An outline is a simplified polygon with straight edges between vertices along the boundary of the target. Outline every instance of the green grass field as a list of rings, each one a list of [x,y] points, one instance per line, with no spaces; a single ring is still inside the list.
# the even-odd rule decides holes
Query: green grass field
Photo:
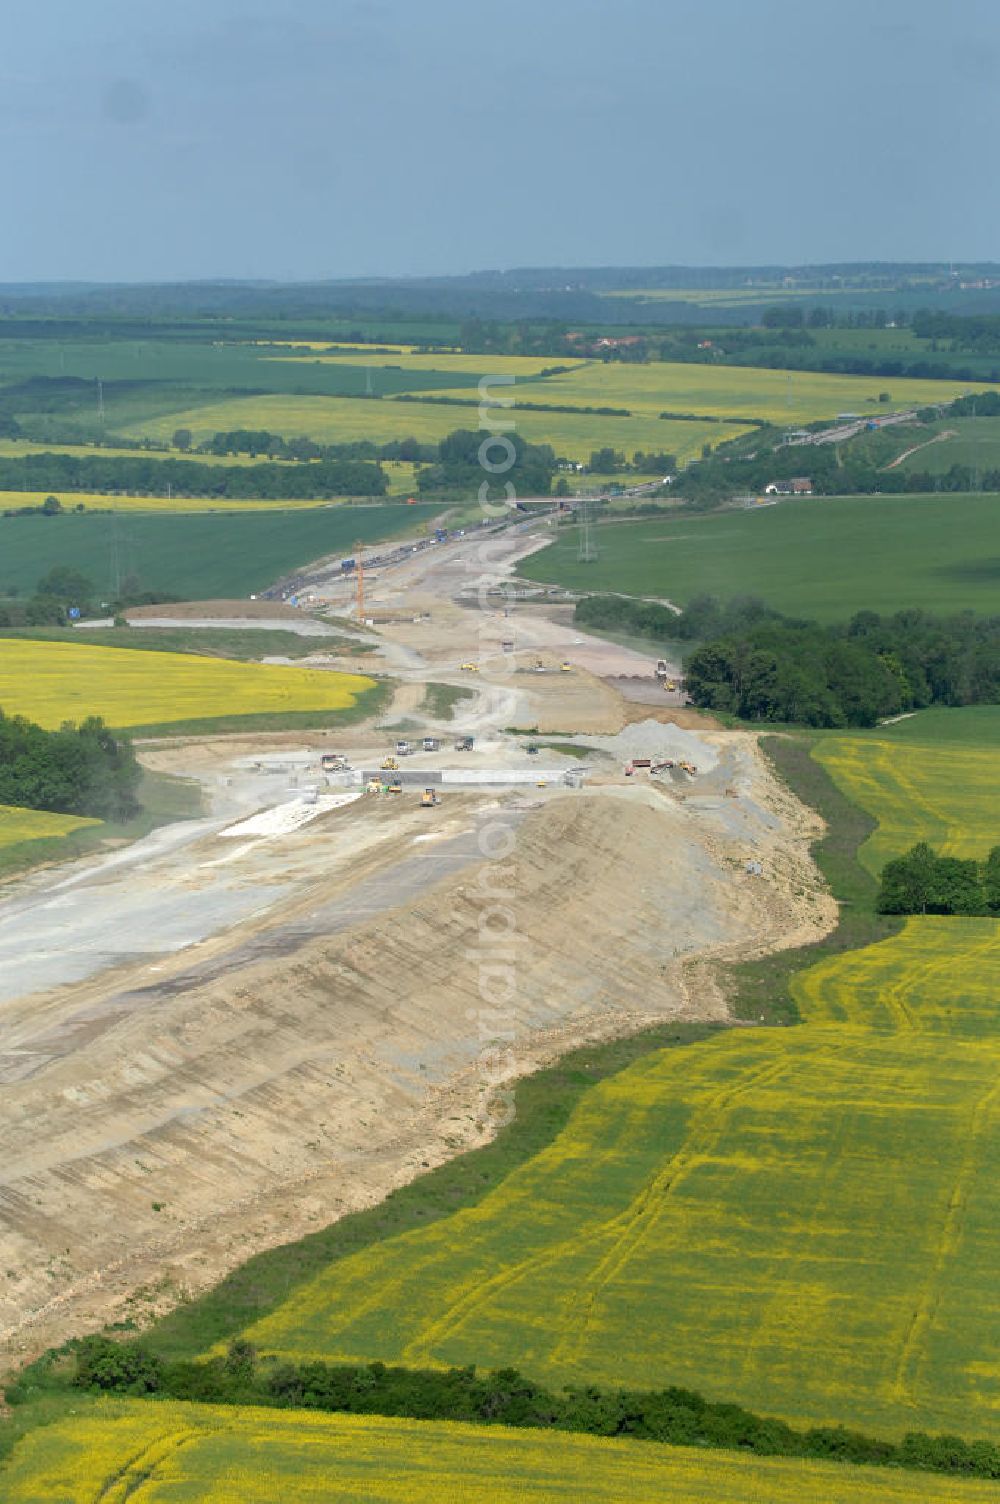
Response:
[[[38,517],[0,518],[0,596],[30,596],[40,578],[55,565],[72,565],[92,581],[100,592],[109,590],[115,574],[134,577],[138,588],[190,599],[239,598],[261,591],[287,572],[326,555],[350,555],[357,540],[369,543],[423,526],[440,508],[391,503],[368,506],[214,514],[72,514],[51,518]]]
[[[929,432],[914,435],[911,442],[922,445],[900,462],[901,470],[943,475],[954,465],[963,465],[983,471],[1000,469],[1000,418],[948,418],[931,426]],[[932,433],[934,437],[933,444],[925,441]]]
[[[553,545],[518,565],[521,576],[580,590],[663,597],[682,605],[703,592],[725,598],[755,594],[780,611],[826,621],[844,620],[858,610],[871,608],[887,614],[914,605],[933,611],[1000,611],[1000,498],[990,495],[812,498],[765,507],[686,517],[603,525],[597,530],[598,560],[580,562],[578,527],[564,526]]]
[[[75,1415],[32,1433],[17,1446],[0,1479],[6,1504],[257,1504],[501,1504],[740,1504],[911,1504],[916,1475],[892,1470],[714,1452],[622,1440],[432,1422],[131,1401],[82,1401]],[[996,1497],[995,1484],[919,1475],[919,1498],[930,1504],[985,1504]]]
[[[118,626],[106,628],[88,628],[85,635],[72,629],[54,627],[1,629],[3,640],[15,640],[83,643],[92,647],[111,647],[132,650],[184,653],[252,662],[269,657],[304,658],[318,651],[349,655],[364,651],[364,645],[355,639],[324,635],[321,639],[278,628],[238,628],[189,626],[179,620],[169,627]]]
[[[274,348],[241,342],[107,339],[90,339],[13,341],[0,339],[0,382],[18,382],[34,376],[76,379],[95,383],[91,408],[96,416],[98,377],[104,383],[105,408],[110,427],[118,399],[126,394],[117,384],[132,386],[131,398],[141,400],[143,386],[154,385],[169,395],[170,386],[220,392],[227,390],[364,394],[380,394],[454,386],[476,388],[477,376],[460,369],[438,368],[401,369],[402,356],[391,367],[356,356],[354,361],[304,360],[276,360]],[[31,412],[29,395],[24,411]]]
[[[556,1139],[470,1208],[342,1258],[247,1331],[263,1349],[296,1357],[436,1364],[516,1365],[550,1383],[682,1384],[801,1422],[840,1422],[887,1435],[918,1428],[1000,1437],[1000,1296],[993,1230],[1000,1216],[1000,921],[915,919],[884,943],[830,955],[794,979],[801,1028],[729,1032],[681,1051],[653,1053],[587,1092]],[[990,838],[990,789],[966,806],[967,838],[981,848]],[[898,792],[883,784],[883,809],[892,809]]]

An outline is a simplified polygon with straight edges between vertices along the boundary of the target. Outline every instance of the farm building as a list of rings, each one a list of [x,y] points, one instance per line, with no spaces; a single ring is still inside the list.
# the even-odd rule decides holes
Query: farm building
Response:
[[[765,495],[813,495],[813,485],[811,479],[804,477],[795,477],[785,480],[772,481],[765,486]]]

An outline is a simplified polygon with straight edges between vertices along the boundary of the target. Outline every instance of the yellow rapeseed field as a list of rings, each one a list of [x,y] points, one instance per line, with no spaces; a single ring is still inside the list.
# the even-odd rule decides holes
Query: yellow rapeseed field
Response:
[[[389,497],[416,495],[416,466],[413,462],[403,461],[382,461],[381,466],[386,476],[388,484],[388,493]]]
[[[879,741],[845,735],[821,739],[812,753],[849,798],[879,820],[878,827],[862,846],[859,859],[875,875],[886,862],[924,839],[943,854],[962,857],[979,857],[1000,840],[1000,796],[997,785],[998,752],[994,745]]]
[[[521,390],[522,400],[586,406],[608,405],[651,417],[665,411],[720,417],[761,418],[780,425],[796,425],[846,412],[875,416],[890,410],[952,400],[969,389],[968,383],[902,378],[881,378],[719,365],[655,362],[644,364],[590,362],[567,373],[532,382]],[[880,391],[889,390],[892,401],[888,406],[877,401]],[[443,396],[469,395],[460,388],[434,393]],[[976,390],[997,390],[986,383],[976,383]],[[437,368],[446,370],[450,367],[442,361]]]
[[[21,714],[49,729],[97,713],[110,725],[121,728],[233,716],[347,709],[374,681],[363,676],[284,666],[242,663],[185,654],[98,647],[75,641],[67,643],[0,638],[0,708],[11,714]]]
[[[422,442],[435,443],[457,428],[479,428],[479,413],[474,391],[465,388],[456,394],[464,400],[459,404],[436,404],[430,401],[366,400],[339,397],[282,395],[235,398],[146,421],[141,430],[152,438],[168,438],[176,426],[189,427],[198,442],[217,432],[241,427],[262,428],[285,435],[306,435],[320,442],[331,443],[370,440],[377,443],[412,437]],[[585,463],[594,450],[607,445],[632,457],[636,451],[673,453],[682,461],[700,454],[703,444],[718,444],[747,430],[722,423],[663,420],[650,413],[624,418],[590,414],[534,412],[524,406],[517,406],[507,415],[514,423],[515,431],[531,443],[550,443],[561,456]],[[515,387],[515,398],[523,403],[548,401],[546,382]]]
[[[0,805],[0,848],[43,839],[59,838],[80,829],[100,825],[100,820],[10,806]]]
[[[918,1428],[1000,1438],[1000,1099],[1000,920],[915,917],[889,941],[832,957],[799,974],[793,985],[803,1022],[795,1029],[735,1030],[695,1046],[653,1054],[589,1090],[558,1137],[471,1208],[345,1257],[301,1287],[246,1334],[263,1349],[297,1358],[518,1367],[549,1384],[684,1385],[801,1423],[842,1423],[887,1436]],[[959,837],[981,852],[997,806],[995,773],[952,817]],[[877,813],[904,800],[891,771],[910,777],[910,747],[895,746],[874,802]],[[941,805],[916,803],[906,840],[928,834]]]
[[[254,1504],[514,1504],[803,1504],[913,1504],[983,1504],[996,1499],[996,1484],[832,1463],[756,1457],[633,1441],[448,1423],[133,1401],[81,1403],[81,1414],[29,1432],[0,1473],[4,1504]]]

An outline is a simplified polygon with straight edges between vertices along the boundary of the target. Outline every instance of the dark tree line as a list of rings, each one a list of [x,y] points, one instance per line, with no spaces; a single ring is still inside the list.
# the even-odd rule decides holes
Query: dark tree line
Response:
[[[1000,315],[961,315],[939,310],[926,309],[915,311],[912,321],[913,333],[919,338],[931,341],[949,341],[953,349],[989,355],[1000,355]]]
[[[78,726],[67,722],[57,731],[47,731],[20,716],[7,717],[0,709],[0,804],[112,820],[127,820],[139,810],[136,793],[141,773],[129,738],[111,732],[100,717],[89,717]]]
[[[991,849],[985,862],[936,854],[928,843],[917,844],[902,856],[888,862],[882,872],[877,907],[880,913],[904,915],[924,914],[947,915],[1000,916],[1000,845]]]
[[[886,618],[872,611],[860,611],[846,624],[823,625],[784,616],[754,599],[737,599],[723,605],[711,597],[698,597],[679,615],[662,606],[621,597],[594,596],[577,604],[576,621],[631,631],[655,638],[699,642],[686,665],[686,687],[691,700],[701,707],[747,719],[825,727],[871,726],[887,716],[928,706],[1000,703],[1000,617],[983,617],[967,612],[944,618],[912,608]]]
[[[509,484],[519,496],[549,495],[556,464],[554,452],[548,445],[530,445],[518,433],[499,430],[495,433],[485,430],[457,430],[440,441],[438,463],[420,470],[417,480],[419,490],[423,493],[457,489],[476,497],[485,483],[488,488],[484,495],[488,501],[499,503],[509,494],[505,488]]]
[[[360,461],[322,460],[302,464],[266,463],[244,466],[212,465],[189,459],[163,459],[140,454],[127,457],[81,456],[58,453],[44,453],[0,460],[0,491],[123,493],[161,496],[169,486],[178,495],[244,499],[322,499],[334,496],[373,496],[386,494],[387,479],[377,464]]]
[[[365,439],[347,443],[321,444],[306,436],[285,438],[266,430],[237,429],[216,432],[210,440],[198,446],[194,453],[206,453],[218,456],[244,454],[254,457],[261,454],[281,460],[302,462],[311,461],[402,460],[429,464],[438,458],[438,445],[421,442],[411,437],[378,444]],[[175,447],[184,450],[191,449],[190,431],[177,430],[174,435]]]
[[[76,1343],[76,1385],[88,1392],[167,1397],[183,1401],[442,1420],[627,1438],[653,1443],[720,1448],[766,1456],[814,1457],[834,1461],[993,1478],[1000,1478],[1000,1448],[990,1443],[914,1432],[897,1441],[876,1438],[838,1426],[798,1429],[778,1419],[759,1416],[736,1404],[707,1400],[698,1392],[674,1386],[659,1390],[605,1389],[593,1384],[561,1391],[549,1390],[512,1368],[480,1373],[473,1367],[433,1370],[406,1369],[377,1362],[366,1365],[334,1365],[319,1361],[263,1367],[251,1343],[232,1341],[226,1354],[203,1361],[165,1361],[141,1341],[122,1344],[94,1335]],[[22,1401],[21,1387],[10,1385],[6,1396],[13,1405]]]

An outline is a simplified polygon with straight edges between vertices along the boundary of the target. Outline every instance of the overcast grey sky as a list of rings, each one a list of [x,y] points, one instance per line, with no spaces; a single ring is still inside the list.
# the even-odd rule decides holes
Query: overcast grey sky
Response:
[[[1000,4],[995,0],[853,0],[821,5],[810,0],[204,0],[38,0],[8,9],[0,68],[0,154],[3,164],[0,280],[138,280],[226,276],[301,278],[445,272],[512,266],[961,258],[1000,259],[1000,200],[992,177],[1000,115]]]

